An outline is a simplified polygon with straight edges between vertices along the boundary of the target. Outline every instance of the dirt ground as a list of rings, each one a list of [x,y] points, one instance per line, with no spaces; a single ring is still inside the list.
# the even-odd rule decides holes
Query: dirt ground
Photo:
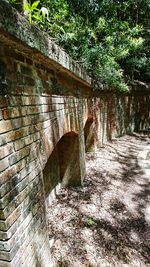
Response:
[[[87,175],[83,187],[62,189],[56,199],[48,210],[48,217],[51,251],[54,262],[54,266],[59,267],[105,267],[113,266],[118,267],[133,266],[137,267],[150,266],[150,201],[150,136],[142,134],[135,134],[131,136],[127,135],[108,143],[96,153],[89,153],[86,155]]]

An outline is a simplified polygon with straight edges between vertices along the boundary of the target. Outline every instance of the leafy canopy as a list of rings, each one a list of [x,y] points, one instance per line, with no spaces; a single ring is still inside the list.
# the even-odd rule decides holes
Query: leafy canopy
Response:
[[[149,32],[148,28],[149,18],[150,0],[130,0],[126,1],[116,0],[42,0],[40,1],[31,1],[25,5],[25,10],[27,11],[30,23],[37,23],[43,31],[47,31],[56,41],[60,45],[76,60],[83,64],[86,69],[93,79],[97,81],[98,87],[100,89],[104,88],[115,89],[122,91],[127,91],[130,83],[136,80],[148,82],[149,78],[150,63],[149,56]]]

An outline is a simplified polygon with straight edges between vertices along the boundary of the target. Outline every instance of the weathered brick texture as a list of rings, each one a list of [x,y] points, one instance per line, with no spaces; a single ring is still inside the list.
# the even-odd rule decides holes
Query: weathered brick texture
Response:
[[[95,149],[107,141],[128,132],[148,129],[150,120],[150,94],[140,91],[124,95],[112,93],[93,93],[90,80],[66,54],[53,44],[47,38],[36,43],[38,31],[34,28],[30,41],[25,37],[22,24],[27,23],[17,13],[13,16],[14,26],[20,21],[18,31],[11,32],[10,22],[8,17],[8,34],[6,30],[6,21],[0,5],[0,129],[0,267],[31,267],[35,266],[50,267],[52,263],[49,246],[46,216],[46,205],[50,202],[51,192],[54,192],[58,183],[75,185],[82,184],[85,174],[85,140],[87,150]],[[53,52],[46,46],[46,39]],[[25,31],[31,27],[27,25]]]
[[[0,55],[0,60],[5,70],[6,86],[4,91],[1,91],[0,100],[1,115],[0,126],[0,182],[1,186],[0,191],[0,266],[32,266],[38,258],[40,266],[50,266],[50,252],[48,242],[48,236],[46,222],[46,201],[43,180],[43,169],[51,153],[59,140],[68,132],[75,132],[76,134],[80,131],[78,119],[79,105],[79,101],[77,89],[80,84],[82,91],[82,84],[71,79],[66,75],[69,84],[68,88],[64,88],[64,83],[65,77],[60,77],[65,74],[58,75],[55,69],[49,75],[49,70],[35,59],[31,63],[30,58],[8,47],[7,44],[3,43],[3,51]],[[56,183],[46,181],[51,184],[49,190],[49,194]],[[90,94],[90,90],[87,86],[86,96]],[[49,178],[56,180],[55,175]],[[78,146],[78,152],[82,149]],[[80,146],[84,145],[81,141]],[[80,156],[84,159],[84,155]],[[86,175],[82,172],[82,176]]]
[[[84,170],[84,148],[83,131],[86,121],[90,118],[91,122],[86,135],[86,140],[88,140],[88,149],[94,149],[112,138],[134,130],[141,130],[149,128],[149,110],[143,107],[149,100],[149,95],[141,93],[122,96],[114,94],[103,94],[93,97],[88,86],[84,94],[85,87],[72,79],[72,84],[66,74],[66,87],[64,87],[64,78],[53,69],[53,74],[48,71],[45,66],[38,64],[37,70],[37,60],[32,60],[32,65],[29,58],[19,52],[14,54],[3,44],[5,53],[1,53],[1,60],[5,66],[5,74],[8,80],[8,84],[4,95],[1,91],[0,102],[0,185],[1,183],[0,193],[0,266],[31,266],[35,264],[36,252],[41,266],[50,266],[50,254],[46,224],[46,199],[47,195],[60,180],[54,175],[59,174],[58,166],[56,157],[60,157],[60,161],[64,169],[69,161],[68,154],[65,150],[69,144],[66,138],[63,144],[58,145],[59,155],[51,158],[53,168],[48,167],[47,171],[52,173],[45,177],[45,191],[43,181],[43,169],[51,153],[58,142],[66,133],[74,132],[79,135],[80,147],[69,152],[74,151],[75,156],[74,161],[78,163],[78,153],[80,153],[80,163],[76,169],[80,168]],[[71,165],[67,167],[69,171],[65,174],[63,183],[68,185],[68,175],[72,176],[73,163],[70,159]],[[60,168],[60,176],[64,175],[64,170]],[[78,85],[81,89],[81,93],[78,97]],[[65,152],[67,156],[67,161],[63,155]],[[54,170],[54,162],[57,164]],[[69,86],[67,89],[67,78]],[[9,81],[13,77],[10,85]],[[84,173],[80,174],[84,178]],[[77,184],[73,180],[72,184]],[[26,79],[28,76],[28,83]],[[44,258],[41,257],[45,254]]]

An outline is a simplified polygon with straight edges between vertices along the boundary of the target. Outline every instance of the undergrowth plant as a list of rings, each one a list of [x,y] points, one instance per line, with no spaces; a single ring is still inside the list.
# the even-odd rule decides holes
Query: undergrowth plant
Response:
[[[48,21],[48,9],[45,7],[41,7],[41,8],[39,7],[40,1],[35,1],[32,3],[27,2],[24,6],[24,8],[28,16],[30,24],[33,24],[31,23],[36,22],[40,24],[41,23]]]

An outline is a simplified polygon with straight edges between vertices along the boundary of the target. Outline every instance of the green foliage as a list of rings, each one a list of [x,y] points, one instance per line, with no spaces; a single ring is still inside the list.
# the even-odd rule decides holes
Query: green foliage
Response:
[[[13,5],[14,7],[17,3],[17,0],[9,0],[9,3]]]
[[[94,219],[92,218],[88,218],[87,222],[88,226],[92,226],[97,224],[96,223]]]
[[[25,9],[27,13],[29,20],[30,24],[34,23],[35,22],[39,24],[46,23],[47,23],[49,14],[48,9],[45,7],[43,7],[39,8],[40,1],[35,1],[32,3],[27,2],[24,6]]]
[[[150,0],[126,0],[128,1],[100,0],[42,0],[40,1],[32,1],[25,6],[26,11],[27,11],[30,23],[37,23],[41,29],[48,32],[74,59],[80,62],[97,82],[97,87],[101,89],[116,89],[122,91],[127,91],[131,80],[149,81],[149,71],[150,67],[149,54],[149,33],[148,26],[149,18]]]

